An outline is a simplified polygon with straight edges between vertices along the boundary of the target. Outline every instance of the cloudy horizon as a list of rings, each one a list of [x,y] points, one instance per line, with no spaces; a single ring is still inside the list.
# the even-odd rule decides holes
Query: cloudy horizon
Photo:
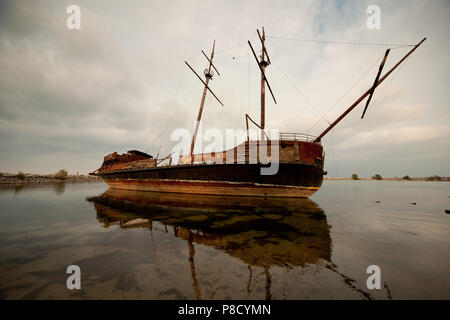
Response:
[[[364,177],[378,173],[386,177],[450,175],[450,96],[448,88],[450,73],[448,31],[450,27],[450,1],[319,1],[261,1],[208,1],[134,1],[130,4],[119,1],[1,1],[0,7],[0,145],[2,152],[0,172],[52,173],[64,168],[71,173],[87,173],[99,168],[105,154],[136,149],[162,155],[170,153],[175,142],[170,141],[171,132],[181,127],[192,132],[202,92],[202,85],[184,63],[185,59],[200,73],[206,66],[201,50],[210,52],[212,43],[216,39],[215,63],[221,75],[215,76],[210,86],[225,105],[220,106],[210,94],[207,98],[202,120],[203,129],[245,128],[245,112],[259,122],[259,71],[247,43],[250,39],[256,51],[260,49],[256,28],[265,27],[271,63],[266,73],[278,103],[274,104],[270,96],[266,94],[266,128],[288,132],[301,132],[318,135],[364,92],[371,86],[385,50],[398,44],[416,44],[425,36],[428,40],[377,89],[364,119],[360,119],[365,101],[323,138],[326,155],[326,168],[329,177],[346,176],[356,173]],[[66,8],[72,3],[81,7],[81,30],[68,30]],[[381,8],[381,29],[369,30],[366,23],[369,16],[365,10],[371,4]],[[394,65],[411,47],[392,49],[383,73]],[[301,39],[393,44],[384,46],[308,42]]]

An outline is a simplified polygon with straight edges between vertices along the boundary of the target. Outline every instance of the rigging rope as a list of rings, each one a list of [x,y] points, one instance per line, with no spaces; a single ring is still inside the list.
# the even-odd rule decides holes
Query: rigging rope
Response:
[[[163,129],[158,136],[156,136],[151,145],[149,149],[152,149],[156,141],[162,141],[159,139],[161,139],[165,132],[168,127],[169,123],[175,116],[176,115],[183,104],[178,104],[178,108],[175,108],[171,115],[169,112],[168,118],[167,116],[165,124],[163,128]],[[184,70],[183,68],[173,97],[173,102],[176,103],[176,98],[178,94],[180,84],[184,74]],[[195,82],[191,89],[188,92],[188,93],[182,101],[186,101],[187,99],[192,93],[194,89],[198,84],[199,83]]]
[[[361,77],[357,79],[353,85],[339,98],[333,105],[331,105],[327,112],[324,114],[327,115],[346,95],[366,76],[366,75],[383,57],[383,55],[376,59],[376,60],[362,75]],[[319,123],[321,119],[319,119],[315,124],[308,129],[307,133],[308,133]]]
[[[304,95],[287,75],[287,74],[278,67],[278,65],[274,64],[277,69],[285,76],[288,81],[295,89],[311,108],[315,110],[321,117],[307,132],[308,134],[323,118],[329,125],[330,123],[325,117],[355,86],[374,66],[382,57],[380,57],[369,68],[328,110],[325,114],[322,114]],[[415,46],[414,44],[391,44],[379,43],[357,42],[333,41],[293,38],[274,36],[266,36],[266,38],[294,41],[330,44],[366,45],[375,46],[392,46],[391,50],[408,47]],[[173,114],[168,117],[162,131],[152,142],[150,149],[152,149],[156,141],[162,137],[166,130],[169,124],[169,120],[173,118],[182,105],[180,104]],[[247,44],[247,41],[216,52],[216,56],[233,49],[242,47]],[[248,65],[248,113],[250,106],[250,83],[249,53],[247,53]],[[173,99],[176,98],[182,78],[183,73],[182,71],[177,85]],[[399,72],[402,66],[400,68],[394,76],[385,87],[384,89],[388,86]],[[200,55],[200,52],[189,57],[187,60],[189,60]],[[235,60],[242,58],[244,55],[240,56],[233,56],[232,59]],[[184,100],[185,101],[188,95],[190,96],[196,84],[194,85]],[[256,36],[256,32],[253,32],[250,41]],[[379,95],[373,103],[375,104],[378,101]],[[226,59],[224,58],[215,61],[222,61]]]
[[[317,108],[311,103],[309,99],[306,98],[303,94],[295,85],[292,80],[288,77],[286,73],[279,68],[277,64],[272,63],[286,78],[289,82],[297,91],[306,102],[311,107],[321,116],[321,119],[324,119],[327,123],[331,124]]]
[[[232,49],[238,48],[243,46],[248,43],[247,42],[246,40],[245,42],[243,42],[239,44],[216,52],[215,55],[218,55],[223,53],[224,52],[228,51]]]
[[[390,46],[403,47],[407,47],[416,46],[413,44],[393,44],[379,43],[357,42],[334,41],[323,40],[301,39],[297,38],[293,38],[274,36],[267,36],[268,38],[286,40],[294,41],[307,42],[319,43],[336,44],[360,45],[364,45],[383,46]]]
[[[321,117],[313,126],[311,126],[307,132],[309,134],[312,129],[323,119],[329,124],[331,123],[324,117],[351,91],[382,58],[384,56],[380,56],[363,74],[334,104],[330,106],[330,107],[325,114],[320,113],[312,104],[301,92],[295,85],[289,77],[275,64],[274,64],[281,73],[287,78],[290,83],[298,92],[302,97]],[[268,38],[277,39],[281,39],[297,41],[322,43],[341,44],[367,45],[393,46],[390,49],[392,50],[397,49],[414,46],[415,45],[401,44],[392,44],[374,43],[352,42],[316,40],[304,39],[299,39],[282,37],[272,36],[267,36]]]
[[[384,93],[389,86],[400,72],[402,69],[404,65],[406,65],[407,60],[410,58],[408,56],[404,62],[406,62],[402,64],[401,64],[397,70],[384,87],[379,90],[381,91],[380,93],[375,99],[374,104],[373,102],[372,106],[375,106],[381,96],[382,96],[381,93]]]
[[[222,54],[222,53],[230,50],[233,49],[241,47],[247,44],[247,41],[245,41],[243,42],[238,44],[224,49],[220,50],[215,53],[215,55]],[[251,40],[256,36],[256,32],[252,32],[251,37],[249,37],[249,40]]]
[[[247,51],[247,84],[248,94],[247,98],[248,98],[247,114],[249,114],[250,102],[250,53],[248,49]]]
[[[393,76],[389,80],[386,84],[385,86],[380,89],[377,90],[379,94],[378,93],[372,105],[372,109],[373,108],[386,91],[386,90],[400,72],[402,68],[405,64],[403,64],[399,66],[399,67],[395,72]],[[361,119],[358,117],[354,123],[352,125],[348,131],[342,138],[341,140],[345,140],[357,125],[359,125]],[[405,61],[406,63],[406,60],[410,58],[408,57]]]

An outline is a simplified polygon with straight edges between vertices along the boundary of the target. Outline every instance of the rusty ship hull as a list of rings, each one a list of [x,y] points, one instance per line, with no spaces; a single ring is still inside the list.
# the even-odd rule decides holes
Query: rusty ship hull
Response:
[[[191,194],[245,196],[309,198],[322,186],[324,172],[323,167],[324,158],[322,146],[316,143],[297,141],[282,141],[275,150],[279,153],[277,163],[262,164],[259,155],[261,146],[258,141],[245,143],[233,149],[219,153],[197,154],[190,156],[181,156],[177,165],[159,165],[157,159],[138,151],[130,151],[126,154],[122,155],[113,154],[106,156],[102,166],[95,174],[99,176],[113,189],[160,192]],[[274,174],[264,175],[261,171],[270,166],[276,167]],[[256,163],[250,162],[252,151],[256,156]],[[271,154],[269,142],[265,152]],[[238,150],[243,150],[240,157]]]
[[[110,187],[116,189],[163,192],[218,195],[251,196],[295,197],[308,198],[320,188],[323,178],[322,170],[314,166],[303,164],[280,163],[277,174],[265,176],[260,174],[261,164],[256,164],[184,165],[136,170],[126,170],[107,172],[99,174]]]

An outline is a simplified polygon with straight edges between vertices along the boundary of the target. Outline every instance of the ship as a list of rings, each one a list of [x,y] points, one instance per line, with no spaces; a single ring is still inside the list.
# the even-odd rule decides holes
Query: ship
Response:
[[[261,43],[261,53],[258,59],[250,40],[248,44],[261,72],[261,116],[259,124],[245,113],[247,140],[231,149],[215,152],[194,154],[194,148],[208,91],[222,106],[223,104],[209,86],[215,72],[220,75],[213,61],[215,49],[214,40],[210,56],[201,51],[208,63],[203,79],[185,60],[185,63],[201,82],[204,86],[197,119],[192,137],[189,155],[179,155],[177,163],[174,163],[172,154],[161,158],[136,150],[131,150],[123,154],[113,153],[105,156],[101,167],[90,174],[99,176],[113,189],[190,194],[241,196],[308,198],[320,189],[324,176],[328,173],[324,170],[325,160],[325,152],[320,140],[367,97],[366,105],[362,117],[365,113],[376,88],[426,40],[426,37],[417,44],[387,72],[381,76],[390,49],[387,49],[379,68],[373,85],[318,136],[293,132],[279,132],[278,137],[269,137],[266,132],[265,123],[265,93],[268,88],[275,105],[277,102],[266,76],[266,68],[272,63],[265,45],[266,35],[263,27],[261,31],[257,30],[258,37]],[[249,130],[249,119],[258,129],[260,136],[256,139],[250,139]],[[269,170],[273,166],[277,170]]]

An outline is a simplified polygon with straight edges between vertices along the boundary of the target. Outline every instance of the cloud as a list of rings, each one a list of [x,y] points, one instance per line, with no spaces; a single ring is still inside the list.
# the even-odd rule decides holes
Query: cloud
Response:
[[[382,11],[382,29],[374,32],[366,28],[366,7],[374,1],[337,1],[267,2],[257,6],[251,1],[217,1],[183,2],[136,1],[132,7],[120,2],[100,1],[78,1],[82,11],[82,30],[72,32],[65,27],[67,1],[44,1],[39,3],[20,1],[2,1],[0,10],[0,145],[2,152],[0,171],[52,172],[62,168],[86,173],[97,168],[106,153],[135,149],[163,154],[171,152],[170,133],[177,128],[192,130],[203,87],[183,63],[185,59],[200,73],[206,61],[199,50],[209,51],[216,39],[216,64],[221,74],[214,77],[211,87],[224,103],[223,108],[208,94],[202,120],[204,129],[216,128],[224,132],[228,128],[245,128],[244,114],[249,113],[255,121],[259,119],[259,73],[246,41],[250,38],[255,48],[260,47],[255,29],[264,24],[268,37],[267,44],[273,63],[268,69],[268,77],[278,102],[274,104],[267,93],[266,121],[268,128],[318,134],[364,91],[372,84],[380,58],[386,48],[382,46],[353,46],[312,43],[279,39],[284,38],[394,43],[414,43],[427,34],[430,39],[406,63],[395,77],[378,88],[365,119],[359,122],[362,105],[322,140],[327,150],[327,164],[330,175],[349,175],[356,169],[360,175],[372,174],[385,151],[393,158],[408,154],[409,173],[449,175],[450,152],[441,146],[449,141],[449,72],[447,31],[450,7],[447,1],[436,1],[426,5],[420,1],[378,1]],[[390,68],[408,49],[394,49],[385,68]],[[394,175],[399,165],[383,162],[386,172]],[[432,169],[423,168],[424,151]],[[350,161],[351,158],[366,160],[365,165]],[[356,83],[353,89],[342,95]]]

